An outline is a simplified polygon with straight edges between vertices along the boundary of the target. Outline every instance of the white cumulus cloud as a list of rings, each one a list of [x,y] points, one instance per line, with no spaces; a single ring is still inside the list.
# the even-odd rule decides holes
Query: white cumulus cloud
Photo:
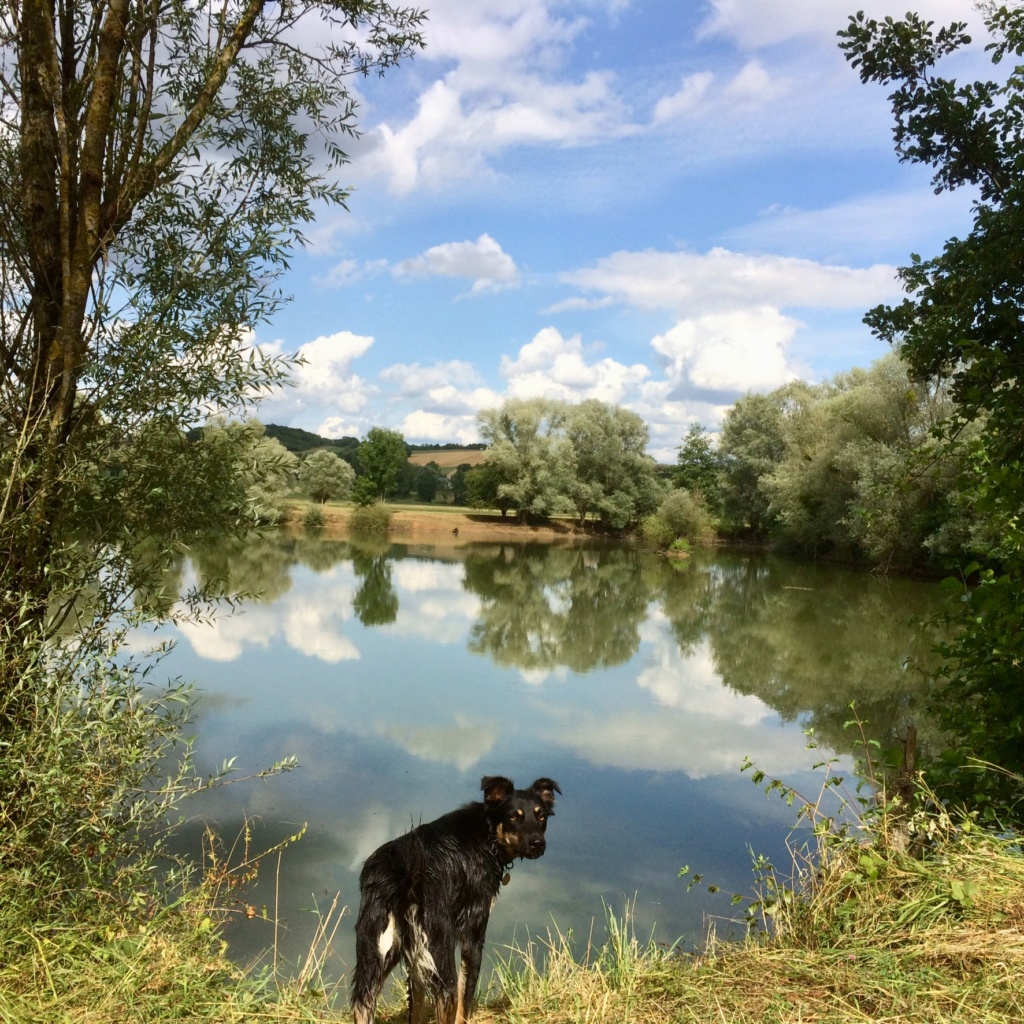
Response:
[[[787,349],[800,325],[799,321],[782,315],[770,306],[724,314],[712,314],[680,321],[668,331],[652,339],[652,348],[668,361],[668,375],[675,385],[711,392],[744,392],[748,390],[770,390],[795,378],[797,374],[787,360]]]
[[[472,293],[491,291],[514,286],[519,282],[519,273],[514,261],[491,236],[485,233],[475,240],[444,243],[430,248],[418,256],[401,262],[396,269],[397,275],[422,276],[439,276],[465,278],[473,281]]]
[[[767,47],[789,39],[815,36],[832,45],[837,31],[845,26],[848,15],[856,9],[856,5],[846,7],[816,0],[744,0],[710,0],[711,11],[702,28],[702,35],[720,35],[747,49]],[[973,5],[960,0],[926,0],[923,4],[909,6],[916,11],[939,24],[976,18]],[[888,16],[901,18],[909,8],[904,0],[875,0],[859,4],[869,16],[878,19]]]
[[[500,372],[507,381],[509,395],[516,397],[550,396],[572,401],[594,398],[618,405],[635,387],[649,376],[650,370],[642,364],[626,365],[609,358],[588,362],[580,336],[564,338],[555,327],[547,327],[538,332],[532,340],[520,348],[517,358],[502,356]]]
[[[727,313],[740,308],[772,307],[860,308],[901,295],[894,266],[880,264],[865,269],[823,264],[808,259],[768,254],[747,254],[716,247],[706,253],[649,251],[639,252],[619,251],[597,261],[593,266],[565,273],[562,280],[586,292],[609,297],[640,309],[670,309],[689,316],[713,313]]]

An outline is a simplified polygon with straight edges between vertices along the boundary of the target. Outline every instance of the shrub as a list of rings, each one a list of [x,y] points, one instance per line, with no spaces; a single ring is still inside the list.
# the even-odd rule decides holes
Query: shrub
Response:
[[[652,514],[643,519],[641,525],[641,533],[645,541],[655,548],[667,548],[676,538],[667,523],[656,514]]]
[[[674,541],[684,538],[689,541],[699,543],[711,541],[714,532],[712,519],[700,494],[679,488],[669,492],[663,499],[656,512],[645,519],[642,525],[643,537],[656,547],[669,547]]]
[[[325,524],[325,519],[324,514],[320,505],[311,505],[305,511],[302,518],[302,523],[305,528],[310,529],[321,529]]]
[[[349,521],[349,528],[355,532],[375,534],[387,534],[393,509],[382,504],[361,505],[354,509]]]

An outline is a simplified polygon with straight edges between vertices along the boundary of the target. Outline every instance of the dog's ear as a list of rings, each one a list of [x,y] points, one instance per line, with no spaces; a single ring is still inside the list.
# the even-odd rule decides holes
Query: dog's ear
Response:
[[[543,805],[549,816],[553,815],[554,799],[554,793],[562,794],[558,784],[554,780],[547,778],[538,778],[532,785],[531,789]]]
[[[514,791],[514,783],[510,779],[503,777],[487,777],[481,779],[481,788],[484,793],[485,804],[494,805],[504,802]]]

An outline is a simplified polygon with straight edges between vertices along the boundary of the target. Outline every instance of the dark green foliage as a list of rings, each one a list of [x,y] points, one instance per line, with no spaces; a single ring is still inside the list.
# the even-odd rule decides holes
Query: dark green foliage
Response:
[[[736,403],[725,415],[719,448],[722,468],[721,506],[725,520],[733,532],[741,534],[748,532],[755,537],[766,538],[774,519],[769,507],[769,497],[760,484],[781,462],[785,453],[784,408],[786,398],[782,388],[770,395],[750,394]]]
[[[440,452],[461,451],[465,450],[474,451],[484,451],[487,447],[486,443],[479,443],[462,444],[446,443],[410,444],[408,445],[410,453],[429,451],[429,452]]]
[[[487,509],[496,508],[500,510],[503,519],[514,505],[512,500],[509,496],[499,493],[500,475],[497,468],[488,461],[480,465],[467,470],[465,477],[465,491],[467,503],[474,508]]]
[[[371,489],[381,503],[390,495],[394,494],[401,475],[407,464],[408,448],[400,432],[378,427],[372,427],[357,450],[357,457],[360,479],[357,483],[357,500]]]
[[[915,15],[878,22],[857,14],[843,33],[841,46],[863,81],[891,85],[896,148],[902,160],[932,166],[937,192],[967,185],[977,188],[973,227],[965,237],[949,239],[940,255],[924,260],[917,256],[900,273],[909,295],[899,306],[874,308],[866,318],[876,335],[894,343],[919,377],[947,376],[956,412],[944,434],[950,444],[967,428],[975,431],[966,451],[960,486],[966,502],[985,523],[979,536],[990,538],[978,557],[979,585],[961,593],[949,616],[958,631],[943,652],[948,660],[940,678],[945,684],[935,705],[958,746],[950,762],[964,764],[972,756],[1024,772],[1024,539],[1020,519],[1024,497],[1024,191],[1024,7],[984,7],[984,21],[993,40],[986,49],[994,66],[1009,58],[1014,67],[1000,70],[999,79],[960,83],[939,73],[940,60],[971,42],[961,23],[939,29]],[[991,775],[954,769],[948,779],[953,799],[984,800],[990,812],[1024,820],[1019,783],[1006,777],[994,783]]]
[[[271,424],[267,424],[265,430],[268,437],[276,439],[290,451],[300,453],[322,448],[331,449],[356,469],[355,453],[359,443],[358,438],[347,436],[335,439],[328,438],[300,428]]]
[[[693,423],[677,449],[677,467],[672,476],[672,483],[676,487],[701,494],[708,505],[713,507],[718,504],[721,491],[720,486],[721,459],[706,429],[699,423]]]
[[[457,506],[465,506],[468,502],[468,474],[472,468],[469,464],[463,463],[458,466],[450,478],[450,482],[453,498],[453,503]]]
[[[435,501],[439,494],[444,495],[450,491],[450,484],[437,462],[432,461],[416,470],[414,477],[414,488],[416,496],[421,502],[428,503]]]

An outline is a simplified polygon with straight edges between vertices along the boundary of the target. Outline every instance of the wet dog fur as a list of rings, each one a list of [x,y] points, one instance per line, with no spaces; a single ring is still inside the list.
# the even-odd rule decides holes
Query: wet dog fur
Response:
[[[387,977],[401,960],[409,973],[409,1024],[424,1024],[428,1008],[428,995],[433,997],[437,1024],[463,1024],[470,1016],[475,995],[489,915],[501,885],[508,882],[510,867],[517,858],[537,859],[545,852],[547,820],[554,814],[554,794],[561,792],[555,781],[539,777],[528,789],[516,790],[512,780],[502,777],[482,778],[483,801],[468,804],[381,846],[366,860],[360,876],[361,903],[356,923],[356,965],[351,992],[356,1024],[372,1024],[377,1000]]]

